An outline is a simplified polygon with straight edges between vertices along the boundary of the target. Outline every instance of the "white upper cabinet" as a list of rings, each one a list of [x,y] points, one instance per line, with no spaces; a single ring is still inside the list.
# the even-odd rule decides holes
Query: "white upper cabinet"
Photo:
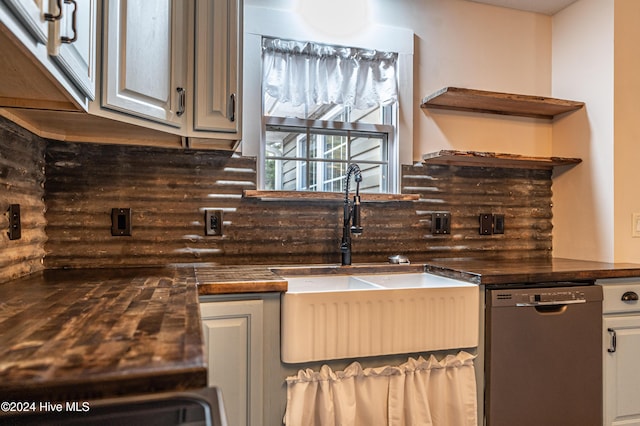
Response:
[[[116,0],[105,0],[103,27],[103,91],[102,106],[142,118],[181,128],[185,125],[186,79],[186,63],[187,59],[185,7],[186,2],[179,0],[152,0],[138,1]]]
[[[45,19],[45,14],[49,13],[49,0],[4,0],[4,2],[11,10],[20,21],[21,23],[34,38],[38,42],[46,45],[48,37],[48,23]]]
[[[0,52],[12,65],[0,68],[0,73],[5,81],[25,79],[31,83],[19,86],[23,95],[11,93],[11,88],[2,88],[0,98],[15,99],[15,102],[2,102],[2,106],[25,106],[47,110],[87,110],[89,101],[94,98],[95,88],[96,5],[96,0],[0,0],[0,24],[7,30],[5,39],[11,40],[12,45],[4,44],[0,45]],[[60,101],[60,96],[52,95],[61,89],[67,93],[61,93],[62,97],[71,100],[71,105],[64,101]],[[17,58],[15,54],[16,47],[21,50],[21,57]]]
[[[7,84],[0,87],[0,115],[20,123],[41,137],[80,142],[103,142],[211,149],[235,150],[241,138],[242,32],[242,0],[0,0],[0,24],[6,31],[0,31],[0,52],[6,60],[0,62],[0,75]],[[88,113],[70,115],[61,113],[81,111]]]
[[[120,113],[122,120],[139,126],[162,130],[198,141],[198,147],[204,147],[208,139],[240,140],[240,94],[242,13],[240,0],[197,0],[191,3],[180,0],[150,0],[136,2],[123,0],[105,0],[103,21],[102,86],[101,106],[109,118],[115,119],[113,111]]]
[[[241,5],[238,0],[196,0],[195,52],[195,84],[198,89],[195,94],[194,130],[239,133],[240,90],[241,48],[242,43],[240,13]]]
[[[52,23],[49,27],[48,50],[54,60],[72,80],[76,85],[89,99],[94,100],[96,80],[95,73],[96,17],[96,0],[50,0],[50,16],[54,16]]]
[[[49,13],[53,20],[49,28],[49,36],[48,45],[49,53],[58,66],[63,70],[80,90],[91,100],[95,99],[96,78],[95,73],[96,19],[96,0],[50,0]]]

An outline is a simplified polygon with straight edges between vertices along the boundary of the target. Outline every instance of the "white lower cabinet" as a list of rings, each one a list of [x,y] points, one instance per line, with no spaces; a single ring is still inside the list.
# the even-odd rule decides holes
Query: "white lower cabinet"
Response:
[[[262,426],[263,376],[263,300],[244,300],[228,301],[222,300],[200,304],[204,332],[206,355],[208,363],[208,386],[218,386],[222,391],[224,404],[229,424],[240,426],[247,425]]]
[[[605,378],[604,382],[605,408],[604,412],[605,420],[604,425],[640,425],[640,315],[612,318],[605,318],[604,322],[605,336],[608,351],[605,355]],[[613,344],[614,334],[616,342]]]
[[[637,299],[640,294],[640,277],[630,279],[617,279],[597,281],[603,285],[604,297],[603,308],[604,318],[603,322],[604,370],[604,419],[603,424],[607,426],[640,426],[640,303]]]

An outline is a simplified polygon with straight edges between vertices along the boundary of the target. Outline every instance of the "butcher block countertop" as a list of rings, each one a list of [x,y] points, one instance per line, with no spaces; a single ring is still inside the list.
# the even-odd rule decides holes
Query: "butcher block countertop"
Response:
[[[196,286],[192,269],[160,268],[137,268],[117,270],[101,269],[95,270],[46,271],[0,285],[0,401],[82,401],[131,394],[181,390],[205,387],[207,376]]]
[[[599,279],[612,278],[640,277],[640,264],[624,263],[610,263],[557,258],[547,259],[513,260],[446,259],[435,259],[427,262],[424,271],[451,278],[460,279],[482,285],[493,285],[539,283],[558,281],[591,281]]]
[[[640,264],[617,264],[561,259],[497,261],[464,259],[415,260],[409,265],[367,264],[344,267],[338,265],[262,266],[210,266],[76,270],[48,270],[0,285],[0,401],[79,401],[155,392],[184,390],[205,387],[207,376],[198,295],[206,295],[287,291],[287,282],[283,275],[360,273],[427,272],[486,285],[611,278],[640,276]]]
[[[219,267],[203,266],[204,267],[195,266],[195,276],[199,295],[208,295],[242,293],[265,292],[281,292],[286,291],[288,286],[287,281],[275,273],[267,266],[223,266]]]

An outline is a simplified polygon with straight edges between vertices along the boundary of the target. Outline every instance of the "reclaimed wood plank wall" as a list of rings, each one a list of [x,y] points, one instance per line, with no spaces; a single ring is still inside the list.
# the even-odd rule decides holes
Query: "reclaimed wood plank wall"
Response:
[[[43,269],[44,246],[47,238],[45,233],[44,174],[44,159],[45,141],[5,119],[0,119],[0,283]],[[21,239],[10,240],[8,236],[9,222],[8,207],[12,204],[20,204]]]
[[[191,151],[115,145],[75,144],[49,141],[47,149],[46,217],[48,222],[45,266],[49,268],[159,265],[193,263],[244,264],[338,263],[342,221],[342,201],[268,200],[241,197],[244,189],[256,189],[256,159],[209,151]],[[403,167],[402,192],[421,194],[420,200],[400,202],[366,202],[366,193],[362,210],[364,233],[353,242],[353,262],[384,262],[390,254],[402,253],[417,261],[436,257],[471,256],[513,258],[548,257],[551,253],[551,172],[547,170],[529,170],[426,165]],[[478,231],[478,213],[500,213],[505,215],[505,235],[481,236]],[[132,235],[113,237],[111,231],[111,208],[132,208]],[[224,236],[204,236],[204,211],[208,208],[223,210]],[[452,215],[452,234],[444,236],[431,236],[431,215],[432,211],[450,211]]]
[[[430,164],[417,166],[403,166],[402,177],[402,192],[420,194],[421,198],[415,204],[420,221],[431,227],[431,212],[446,211],[451,213],[451,236],[425,234],[424,249],[430,257],[460,257],[529,259],[550,257],[552,249],[552,169],[526,169],[437,165]],[[505,234],[479,235],[479,214],[504,214]]]

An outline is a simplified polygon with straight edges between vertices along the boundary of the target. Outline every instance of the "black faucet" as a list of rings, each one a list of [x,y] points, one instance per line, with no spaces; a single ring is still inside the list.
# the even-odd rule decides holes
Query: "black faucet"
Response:
[[[360,204],[359,187],[362,180],[361,170],[357,164],[353,163],[348,165],[345,181],[344,216],[342,241],[340,246],[342,258],[342,265],[351,265],[351,234],[358,235],[362,233],[363,229],[360,222]],[[356,185],[356,192],[352,204],[349,199],[349,191],[350,179],[352,174],[354,174]]]

